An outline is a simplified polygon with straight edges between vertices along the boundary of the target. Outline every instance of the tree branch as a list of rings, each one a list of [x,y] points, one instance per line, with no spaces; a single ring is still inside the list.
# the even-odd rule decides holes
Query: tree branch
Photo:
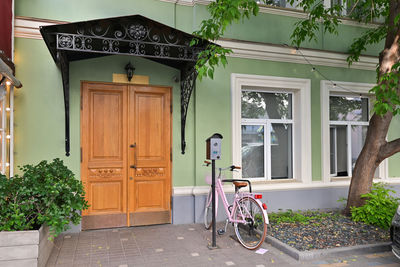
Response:
[[[398,152],[400,152],[400,138],[399,138],[392,141],[388,142],[381,146],[378,156],[378,161],[380,162]]]

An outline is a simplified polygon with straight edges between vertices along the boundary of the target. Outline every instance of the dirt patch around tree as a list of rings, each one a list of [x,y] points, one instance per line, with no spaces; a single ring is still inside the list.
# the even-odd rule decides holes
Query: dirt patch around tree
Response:
[[[390,241],[390,235],[389,230],[386,230],[360,222],[355,222],[343,215],[338,211],[330,211],[326,212],[318,211],[307,211],[305,212],[291,212],[272,214],[270,216],[270,223],[267,234],[296,249],[302,251],[340,247],[345,247],[358,245],[373,244]]]

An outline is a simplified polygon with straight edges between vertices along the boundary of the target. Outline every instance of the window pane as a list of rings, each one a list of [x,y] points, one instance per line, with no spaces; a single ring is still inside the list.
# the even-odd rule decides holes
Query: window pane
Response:
[[[262,92],[246,91],[242,91],[242,102],[241,106],[242,112],[242,118],[251,118],[278,119],[292,119],[292,94],[286,93],[270,93]]]
[[[292,124],[272,124],[271,129],[271,179],[278,179],[293,178],[292,148]]]
[[[339,96],[330,96],[330,121],[368,121],[368,98],[343,97]]]
[[[331,156],[331,160],[330,162],[331,168],[336,165],[336,176],[348,176],[347,159],[347,126],[332,126],[331,131],[330,140],[331,144],[334,143],[336,144],[336,156],[335,154],[333,159]],[[335,131],[335,134],[332,134],[332,131]],[[331,148],[331,152],[332,154],[332,150]]]
[[[330,127],[330,174],[336,176],[336,127]]]
[[[354,169],[355,164],[364,144],[368,127],[366,126],[351,126],[351,153],[352,165],[352,169]]]
[[[260,125],[242,125],[242,149],[241,147],[242,155],[242,178],[248,178],[265,177],[264,168],[264,126]]]
[[[266,0],[265,2],[263,1],[257,1],[257,3],[262,4],[270,5],[273,6],[282,7],[286,7],[286,0]]]

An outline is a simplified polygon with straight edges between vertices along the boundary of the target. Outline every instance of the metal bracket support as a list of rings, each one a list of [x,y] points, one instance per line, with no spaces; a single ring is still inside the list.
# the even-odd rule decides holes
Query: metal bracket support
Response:
[[[57,53],[57,62],[60,69],[61,70],[63,87],[64,102],[65,114],[65,152],[67,157],[70,156],[70,126],[69,105],[69,62],[66,56],[65,52],[59,51]]]
[[[188,67],[183,70],[181,70],[181,154],[185,154],[186,145],[185,136],[186,118],[191,96],[195,88],[196,78],[197,78],[197,74],[196,70],[194,66],[190,64]]]

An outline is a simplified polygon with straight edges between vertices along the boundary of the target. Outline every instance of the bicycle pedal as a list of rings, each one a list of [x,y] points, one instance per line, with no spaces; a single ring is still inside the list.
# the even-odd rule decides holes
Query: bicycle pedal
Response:
[[[218,229],[217,232],[219,235],[223,235],[225,232],[225,230],[223,229]]]

